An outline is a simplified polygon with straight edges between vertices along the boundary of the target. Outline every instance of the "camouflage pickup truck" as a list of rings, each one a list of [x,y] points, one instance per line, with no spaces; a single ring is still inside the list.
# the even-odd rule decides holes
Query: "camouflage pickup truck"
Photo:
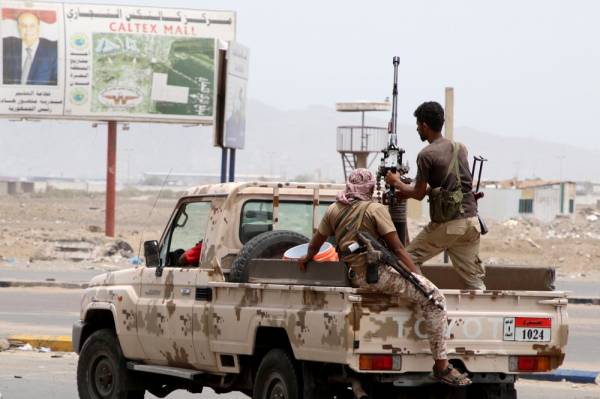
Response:
[[[554,274],[551,268],[488,267],[487,291],[464,291],[448,265],[424,267],[423,271],[446,295],[449,321],[447,334],[450,363],[469,374],[474,383],[466,389],[456,389],[435,383],[430,374],[432,362],[422,320],[409,303],[390,295],[350,287],[343,262],[310,263],[307,272],[300,271],[296,262],[282,259],[283,252],[289,247],[306,242],[341,186],[328,184],[229,183],[197,187],[180,199],[160,240],[144,243],[146,266],[95,276],[81,299],[80,319],[73,327],[73,349],[79,353],[77,380],[80,399],[143,398],[146,391],[160,398],[180,388],[197,394],[208,386],[218,393],[238,391],[257,399],[442,397],[449,398],[517,398],[514,384],[520,373],[542,372],[557,368],[563,361],[568,332],[565,292],[552,291]],[[201,257],[198,266],[177,266],[178,254],[203,240]]]

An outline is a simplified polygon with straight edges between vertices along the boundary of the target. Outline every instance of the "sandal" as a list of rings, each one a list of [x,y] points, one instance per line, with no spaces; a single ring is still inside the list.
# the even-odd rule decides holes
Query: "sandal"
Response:
[[[461,373],[457,370],[450,364],[449,364],[447,368],[440,372],[436,371],[434,366],[433,375],[436,380],[445,384],[456,387],[462,387],[470,385],[472,382],[468,377],[466,373]]]

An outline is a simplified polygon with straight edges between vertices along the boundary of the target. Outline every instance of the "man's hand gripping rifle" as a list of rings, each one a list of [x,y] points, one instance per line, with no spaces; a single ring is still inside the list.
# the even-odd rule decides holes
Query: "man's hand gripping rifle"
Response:
[[[427,288],[409,271],[403,266],[398,258],[368,232],[361,231],[357,232],[357,237],[360,243],[367,252],[367,263],[371,264],[378,263],[385,263],[393,268],[405,279],[411,284],[439,309],[444,310],[444,308],[433,295],[433,292],[427,290]]]

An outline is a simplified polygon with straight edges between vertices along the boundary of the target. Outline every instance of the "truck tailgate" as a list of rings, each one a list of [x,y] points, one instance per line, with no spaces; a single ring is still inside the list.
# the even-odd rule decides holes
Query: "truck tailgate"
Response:
[[[562,363],[568,336],[567,314],[566,310],[567,298],[564,292],[532,291],[480,291],[442,290],[447,300],[448,321],[447,342],[449,359],[458,359],[470,372],[496,372],[509,373],[518,371],[515,364],[519,356],[543,356],[553,370]],[[420,372],[431,371],[432,361],[423,318],[416,306],[409,303],[386,295],[362,294],[350,297],[353,302],[355,345],[354,354],[401,354],[403,371]],[[358,356],[353,356],[351,367],[360,370]]]

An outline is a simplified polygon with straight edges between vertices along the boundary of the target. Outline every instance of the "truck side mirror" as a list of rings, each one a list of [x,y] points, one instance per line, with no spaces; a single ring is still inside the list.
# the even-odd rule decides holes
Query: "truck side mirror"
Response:
[[[146,266],[151,267],[158,267],[160,264],[159,243],[155,240],[144,241],[144,255],[146,262]]]

